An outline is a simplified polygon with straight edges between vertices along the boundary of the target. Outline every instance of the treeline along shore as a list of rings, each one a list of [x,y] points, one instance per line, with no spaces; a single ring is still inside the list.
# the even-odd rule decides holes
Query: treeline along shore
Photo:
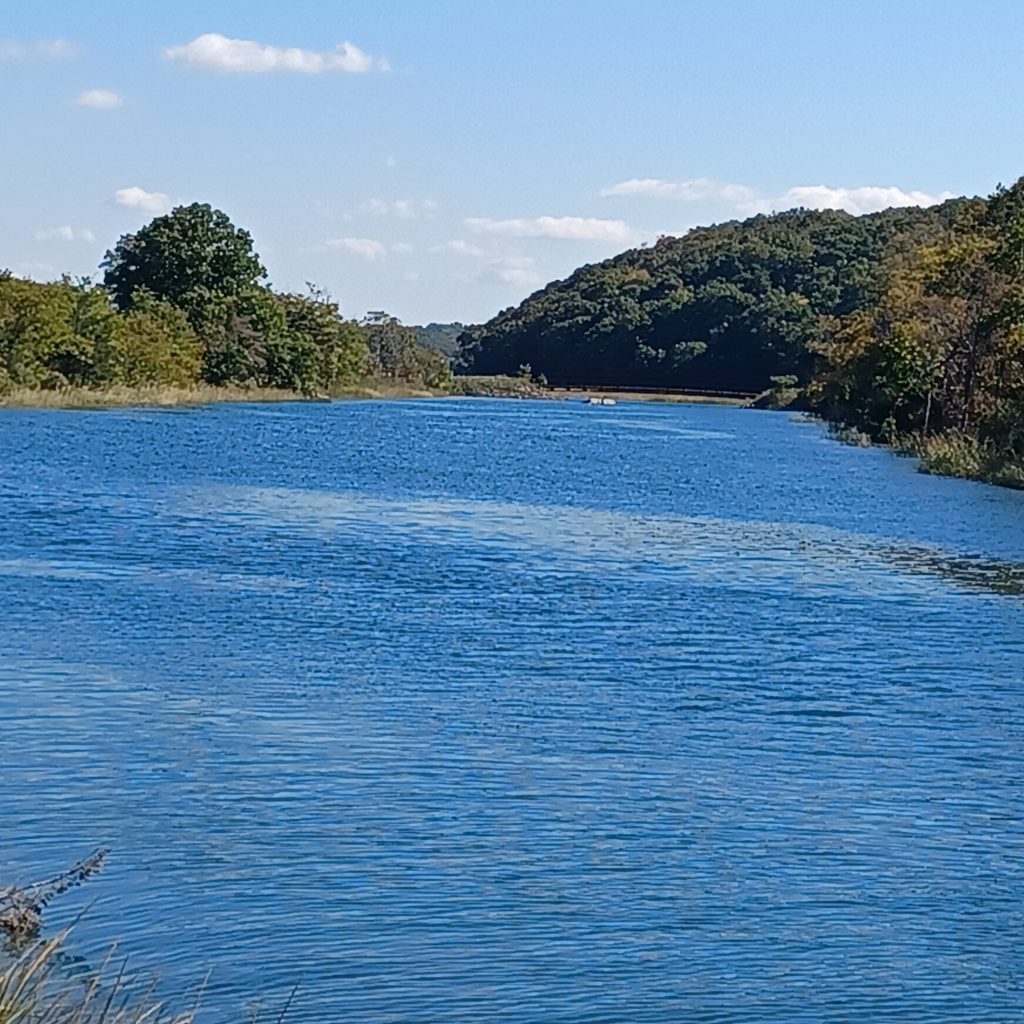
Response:
[[[45,284],[0,274],[0,401],[9,404],[120,404],[136,397],[146,400],[325,397],[347,394],[390,394],[445,389],[451,383],[450,361],[441,353],[418,344],[415,331],[382,312],[357,322],[344,318],[329,295],[311,285],[305,295],[273,292],[248,232],[235,227],[223,212],[195,203],[158,218],[136,233],[123,236],[105,258],[103,284],[69,278]]]
[[[65,405],[421,394],[543,395],[573,387],[759,394],[758,407],[806,409],[833,423],[845,437],[884,443],[920,456],[924,469],[1024,488],[1024,179],[985,198],[959,198],[934,207],[894,209],[856,217],[840,211],[797,210],[694,230],[580,269],[481,325],[410,328],[384,312],[347,320],[329,295],[311,285],[305,294],[274,292],[248,232],[208,205],[181,206],[119,240],[102,262],[103,281],[79,280],[39,283],[0,273],[0,404]]]
[[[461,335],[458,370],[480,374],[510,373],[523,363],[555,385],[615,385],[764,393],[757,405],[804,407],[837,425],[845,436],[886,443],[921,456],[924,469],[1024,487],[1024,179],[985,198],[957,199],[929,208],[908,208],[855,217],[844,212],[799,210],[698,229],[581,269]]]

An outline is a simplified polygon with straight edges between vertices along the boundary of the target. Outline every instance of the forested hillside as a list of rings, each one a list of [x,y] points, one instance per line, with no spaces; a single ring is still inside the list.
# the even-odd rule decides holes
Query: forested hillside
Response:
[[[576,271],[461,336],[460,369],[475,373],[514,373],[524,363],[554,384],[603,384],[745,391],[782,390],[836,422],[921,453],[928,468],[1015,483],[1024,479],[1019,467],[1024,448],[1024,179],[1009,189],[999,188],[990,199],[955,200],[927,209],[896,209],[857,218],[839,211],[796,211],[699,229]]]
[[[769,386],[770,376],[793,373],[806,377],[814,364],[809,345],[819,337],[822,318],[847,315],[873,300],[881,258],[898,242],[904,246],[938,237],[957,215],[958,202],[931,209],[900,209],[858,218],[840,211],[796,211],[694,230],[682,237],[664,237],[651,247],[633,249],[600,264],[584,266],[564,281],[556,282],[483,325],[462,334],[460,365],[472,373],[514,373],[526,363],[554,384],[614,384],[760,391]]]
[[[235,227],[223,213],[201,204],[178,208],[133,234],[123,236],[105,258],[103,285],[86,280],[39,283],[0,273],[0,395],[11,389],[41,389],[211,385],[285,389],[308,394],[330,394],[367,378],[400,381],[431,387],[444,384],[451,375],[445,357],[418,345],[414,331],[381,312],[359,323],[345,319],[329,295],[313,287],[304,295],[274,293],[266,283],[266,274],[247,232]]]
[[[440,352],[449,359],[454,359],[459,351],[459,338],[466,328],[464,324],[456,322],[450,323],[436,323],[432,322],[424,326],[413,326],[418,344],[425,348]]]

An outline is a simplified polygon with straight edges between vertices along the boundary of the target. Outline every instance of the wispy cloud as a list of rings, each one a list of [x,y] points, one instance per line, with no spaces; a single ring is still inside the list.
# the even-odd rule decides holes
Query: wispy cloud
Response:
[[[780,196],[765,196],[752,187],[703,177],[674,181],[651,178],[635,178],[620,182],[601,190],[601,196],[642,196],[687,202],[726,206],[743,216],[799,208],[844,210],[852,214],[863,214],[900,206],[930,206],[954,197],[952,192],[932,194],[917,190],[907,190],[894,186],[831,187],[822,185],[792,187]]]
[[[36,231],[34,236],[37,241],[53,241],[74,242],[78,241],[90,243],[95,242],[95,235],[90,229],[74,229],[70,224],[50,229],[43,229]]]
[[[503,256],[486,262],[476,276],[476,280],[489,281],[521,287],[529,287],[540,283],[542,279],[535,262],[532,258],[521,256]]]
[[[634,238],[634,232],[624,221],[595,218],[541,216],[533,219],[519,218],[499,220],[487,218],[467,218],[465,224],[471,231],[481,234],[520,238],[546,238],[564,240],[612,242],[628,242]]]
[[[114,109],[124,106],[124,98],[116,92],[104,89],[88,89],[78,94],[73,101],[75,105],[96,109]]]
[[[772,202],[772,209],[790,209],[796,207],[805,207],[815,209],[841,209],[853,214],[875,212],[894,207],[918,206],[923,207],[932,206],[955,197],[950,191],[932,194],[917,190],[906,191],[896,186],[871,186],[851,188],[832,188],[822,185],[812,186],[798,186],[790,189],[782,196]]]
[[[742,185],[720,182],[705,177],[679,181],[668,181],[650,178],[634,178],[613,185],[601,190],[601,196],[646,196],[695,202],[719,202],[737,206],[758,201],[759,197],[754,189]]]
[[[520,255],[501,255],[481,259],[464,271],[454,274],[454,279],[469,284],[485,284],[510,285],[521,288],[534,286],[540,283],[543,279],[537,268],[536,261],[532,258]]]
[[[410,199],[400,199],[389,201],[376,198],[372,198],[359,205],[359,213],[376,216],[393,216],[400,219],[414,219],[420,217],[432,216],[437,210],[440,204],[431,199],[418,200]]]
[[[171,203],[169,196],[160,192],[150,192],[137,186],[133,186],[120,189],[115,193],[115,201],[120,205],[140,209],[146,212],[161,214],[166,212],[170,209]]]
[[[248,40],[230,38],[217,33],[206,33],[186,44],[165,48],[165,55],[171,60],[202,69],[228,73],[261,73],[281,71],[315,74],[335,72],[348,73],[361,73],[389,70],[387,61],[372,57],[353,44],[344,41],[332,51],[323,52],[291,47],[281,47]]]
[[[448,253],[467,259],[467,269],[454,275],[457,280],[473,284],[483,283],[509,285],[524,287],[536,285],[543,280],[534,258],[515,253],[503,253],[476,245],[463,239],[455,239],[444,243],[431,246],[427,252],[438,254]]]
[[[482,257],[486,254],[484,249],[462,239],[455,239],[442,244],[431,246],[429,251],[432,253],[441,253],[448,252],[463,256],[474,257]]]
[[[345,251],[360,257],[368,262],[379,262],[385,260],[387,255],[387,250],[384,244],[376,239],[352,237],[344,237],[329,240],[325,243],[328,248]]]
[[[65,59],[74,55],[76,48],[66,40],[59,38],[55,39],[26,42],[0,39],[0,62],[38,59],[47,60]]]

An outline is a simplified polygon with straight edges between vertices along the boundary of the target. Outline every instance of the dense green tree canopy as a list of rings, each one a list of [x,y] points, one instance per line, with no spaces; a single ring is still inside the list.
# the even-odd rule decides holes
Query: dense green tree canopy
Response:
[[[104,283],[119,309],[131,309],[140,288],[188,313],[191,321],[204,315],[211,303],[219,299],[240,296],[261,286],[267,274],[254,251],[249,232],[235,227],[224,213],[203,203],[177,207],[166,215],[155,219],[136,233],[124,235],[106,255],[103,264],[105,270]]]
[[[342,317],[338,304],[312,285],[308,295],[276,294],[264,283],[266,274],[247,231],[236,228],[224,213],[201,204],[180,207],[120,240],[106,256],[104,287],[68,279],[44,285],[0,273],[0,394],[12,387],[41,388],[169,385],[187,387],[200,383],[288,389],[305,394],[332,394],[372,376],[433,387],[443,384],[450,372],[446,358],[417,344],[415,333],[385,314],[361,325]]]
[[[554,283],[480,327],[468,329],[461,337],[460,368],[473,373],[515,373],[518,366],[528,364],[554,384],[614,384],[758,391],[768,387],[771,376],[793,374],[806,378],[814,363],[808,345],[817,336],[822,316],[844,316],[871,300],[878,263],[895,240],[934,234],[955,215],[956,203],[929,210],[895,210],[860,218],[838,211],[797,211],[695,230],[682,237],[664,237],[651,247],[635,249],[599,264],[582,267],[567,279]]]

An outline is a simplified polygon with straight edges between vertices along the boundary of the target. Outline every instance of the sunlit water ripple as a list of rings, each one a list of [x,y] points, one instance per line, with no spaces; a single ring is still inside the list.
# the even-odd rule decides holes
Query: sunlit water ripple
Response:
[[[210,973],[205,1020],[239,1020],[256,999],[273,1011],[298,982],[291,1022],[723,1022],[1012,1022],[1024,1018],[1024,713],[1024,494],[917,474],[911,461],[840,445],[791,416],[702,407],[448,401],[79,413],[0,411],[0,752],[0,884],[51,873],[100,843],[113,848],[107,871],[78,895],[62,897],[48,923],[58,928],[93,901],[73,945],[87,968],[114,938],[168,995]]]

